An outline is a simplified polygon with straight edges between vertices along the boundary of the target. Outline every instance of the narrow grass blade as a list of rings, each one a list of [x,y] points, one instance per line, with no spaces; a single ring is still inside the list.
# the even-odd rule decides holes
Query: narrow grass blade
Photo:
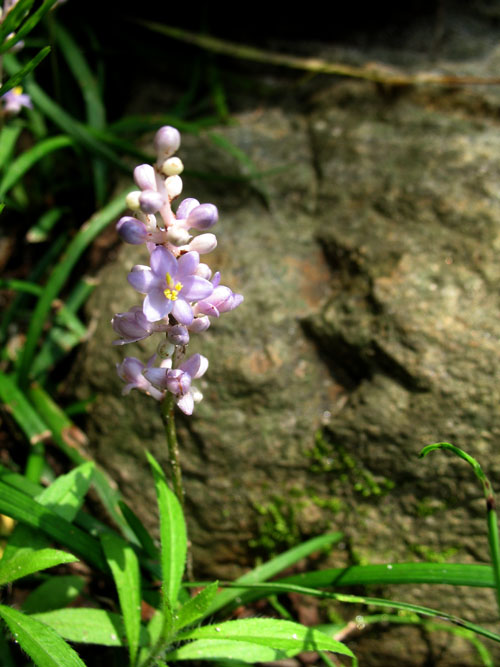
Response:
[[[13,124],[9,123],[2,128],[0,134],[0,171],[4,170],[6,166],[9,163],[19,136],[22,130],[22,126],[18,124]]]
[[[270,663],[290,657],[286,651],[270,648],[272,647],[262,646],[248,642],[240,642],[232,640],[197,640],[183,646],[171,652],[167,653],[164,657],[165,661],[171,662],[187,660],[193,661],[202,660],[222,660],[237,661],[254,665],[262,663]]]
[[[500,542],[496,509],[496,502],[493,488],[489,480],[484,473],[479,463],[471,456],[459,448],[449,443],[442,442],[430,445],[424,448],[420,453],[420,458],[424,457],[430,452],[439,449],[448,449],[471,465],[476,476],[482,486],[486,504],[487,522],[488,538],[495,582],[497,606],[500,613]]]
[[[180,607],[175,617],[174,624],[175,630],[179,630],[196,622],[203,617],[205,613],[210,607],[218,589],[218,582],[216,581],[210,584],[203,590]]]
[[[25,85],[26,91],[30,96],[36,108],[46,116],[59,128],[77,142],[86,151],[103,158],[125,173],[130,173],[130,167],[123,162],[113,150],[94,137],[84,124],[77,121],[52,100],[34,81],[28,80]],[[5,54],[4,61],[5,69],[10,73],[16,72],[19,67],[17,59],[11,54]]]
[[[66,552],[53,549],[43,549],[39,550],[28,548],[20,548],[9,558],[0,560],[0,585],[6,584],[39,571],[65,563],[75,562],[79,559]]]
[[[103,571],[107,571],[107,565],[102,555],[102,551],[98,541],[57,514],[16,489],[0,480],[0,513],[5,514],[33,528],[40,530],[81,557],[92,565]]]
[[[76,599],[82,592],[85,586],[85,580],[81,577],[74,575],[64,575],[51,577],[45,581],[29,594],[22,604],[23,612],[31,614],[44,612],[65,607]]]
[[[327,549],[342,539],[343,534],[339,532],[328,534],[313,538],[297,546],[290,549],[276,557],[252,570],[236,580],[235,585],[240,584],[253,584],[265,581],[304,558],[317,551]],[[224,590],[218,594],[208,611],[211,614],[233,601],[244,592],[244,586],[242,589],[234,588]]]
[[[29,230],[26,235],[26,240],[31,243],[39,243],[45,241],[49,238],[50,233],[60,219],[68,210],[66,207],[54,207],[45,212]]]
[[[52,510],[67,521],[72,522],[83,503],[93,478],[95,466],[93,462],[87,462],[82,464],[68,473],[59,477],[48,487],[37,496],[37,501],[47,508]]]
[[[41,621],[69,641],[77,643],[111,646],[127,646],[125,628],[122,617],[117,614],[105,610],[85,608],[70,608],[62,610],[57,610],[33,615],[32,618]],[[147,645],[149,641],[148,635],[144,627],[140,629],[139,646]]]
[[[51,628],[34,618],[0,604],[0,616],[4,621],[15,639],[38,667],[78,667],[86,667],[83,662],[72,648]]]
[[[49,154],[58,150],[70,147],[75,148],[75,141],[66,135],[59,135],[41,141],[37,143],[30,149],[25,151],[9,165],[9,167],[0,183],[0,197],[4,197],[7,192],[12,188],[31,167]]]
[[[425,584],[444,584],[456,586],[465,586],[491,588],[495,585],[491,566],[485,565],[451,563],[447,564],[429,563],[398,563],[382,565],[354,566],[344,568],[320,570],[313,572],[307,572],[280,579],[280,583],[288,583],[311,587],[338,587],[364,585]]]
[[[351,650],[342,643],[317,630],[292,621],[267,618],[251,618],[225,622],[215,625],[202,626],[190,631],[180,633],[177,638],[182,640],[199,639],[233,640],[247,642],[286,651],[289,656],[305,651],[314,651],[323,650],[353,657]]]
[[[87,437],[69,418],[65,412],[59,407],[42,386],[34,383],[28,391],[30,400],[51,431],[53,441],[73,463],[80,464],[90,460],[84,449],[87,442]],[[119,503],[122,497],[113,480],[100,468],[96,466],[94,472],[93,483],[100,500],[112,519],[120,528],[126,538],[136,542],[135,536],[124,519],[119,507]]]
[[[25,65],[19,69],[11,76],[3,84],[0,88],[0,97],[13,88],[21,84],[27,75],[31,73],[50,52],[50,47],[46,46],[38,54]]]
[[[20,384],[25,385],[28,379],[30,368],[37,344],[42,334],[43,328],[52,303],[65,283],[76,263],[85,249],[102,230],[124,210],[125,204],[125,197],[127,190],[112,201],[83,225],[78,233],[69,244],[63,256],[58,264],[54,269],[33,314],[27,334],[27,338],[17,371]]]
[[[3,18],[2,24],[0,27],[0,44],[2,44],[9,34],[17,29],[27,12],[30,10],[35,0],[19,0],[19,2],[13,4],[13,5]]]
[[[31,445],[44,441],[50,437],[50,431],[45,423],[40,417],[22,391],[11,377],[5,374],[0,371],[0,398],[4,407],[13,417],[25,434]]]
[[[259,598],[263,597],[262,593],[295,593],[328,599],[337,600],[344,603],[361,604],[390,609],[397,609],[412,612],[421,615],[431,617],[435,617],[449,621],[461,627],[466,628],[478,634],[500,643],[500,635],[480,626],[445,612],[409,603],[371,597],[342,594],[329,592],[292,584],[270,583],[262,583],[260,584],[248,585],[248,588],[252,588],[260,593]]]
[[[141,584],[138,560],[134,552],[128,544],[113,533],[106,533],[101,536],[101,542],[105,556],[113,576],[119,599],[124,622],[130,656],[130,665],[135,664],[139,643],[141,612]]]
[[[153,471],[160,517],[161,555],[163,586],[164,597],[169,603],[171,609],[175,609],[186,562],[187,546],[187,533],[183,514],[180,504],[175,495],[169,488],[164,474],[160,466],[151,454],[146,452],[147,457]]]
[[[14,35],[5,42],[0,49],[0,54],[9,50],[33,30],[33,29],[48,11],[55,5],[58,0],[45,0],[37,10],[28,16],[24,23],[16,30]],[[33,4],[32,0],[29,0],[29,5]]]

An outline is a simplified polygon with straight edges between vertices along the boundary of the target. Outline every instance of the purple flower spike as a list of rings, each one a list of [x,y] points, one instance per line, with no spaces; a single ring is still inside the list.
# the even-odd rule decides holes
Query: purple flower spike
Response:
[[[140,245],[146,241],[148,234],[147,228],[143,222],[135,218],[128,216],[124,216],[117,222],[116,229],[120,237],[127,243],[135,245]]]
[[[190,212],[185,225],[189,228],[195,228],[203,231],[212,227],[218,221],[218,211],[215,205],[207,203],[196,207]]]
[[[184,346],[188,345],[189,341],[189,333],[185,325],[173,325],[168,329],[167,333],[167,337],[170,343],[174,344],[172,345]]]
[[[140,292],[146,294],[143,306],[143,313],[149,322],[155,322],[164,318],[171,313],[179,324],[189,325],[192,321],[194,316],[190,302],[200,300],[210,295],[213,289],[212,283],[205,279],[195,275],[199,262],[199,255],[195,252],[187,252],[177,260],[171,252],[162,246],[157,246],[151,253],[151,267],[138,265],[134,267],[128,277],[129,283]]]
[[[198,302],[194,307],[194,311],[195,315],[205,315],[217,317],[222,313],[231,311],[241,304],[244,299],[243,295],[233,293],[229,287],[223,286],[218,284],[221,275],[217,272],[214,276],[213,281],[214,288],[212,294],[208,297]]]

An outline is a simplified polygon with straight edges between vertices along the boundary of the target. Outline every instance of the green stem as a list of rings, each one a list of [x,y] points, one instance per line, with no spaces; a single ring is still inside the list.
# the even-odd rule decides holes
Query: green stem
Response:
[[[176,434],[174,414],[174,395],[168,391],[167,394],[161,405],[161,411],[162,419],[164,424],[170,464],[173,488],[175,494],[182,508],[184,508],[184,491],[182,481],[182,473],[180,461],[179,447]]]

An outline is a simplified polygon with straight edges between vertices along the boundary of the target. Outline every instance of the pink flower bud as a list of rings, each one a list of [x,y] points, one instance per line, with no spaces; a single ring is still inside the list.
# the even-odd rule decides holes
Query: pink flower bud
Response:
[[[205,230],[215,225],[218,219],[218,212],[216,206],[210,203],[206,203],[196,207],[189,214],[187,221],[187,228],[195,228],[199,230]]]
[[[153,166],[146,164],[137,166],[134,170],[134,179],[137,186],[143,190],[156,190],[156,185],[155,172]]]
[[[164,159],[174,154],[179,148],[181,140],[179,131],[171,126],[162,126],[157,132],[154,139],[154,143],[159,159]]]
[[[197,236],[193,238],[186,248],[189,251],[196,251],[200,254],[206,254],[210,252],[216,248],[217,244],[217,240],[214,234],[210,233],[206,233]]]

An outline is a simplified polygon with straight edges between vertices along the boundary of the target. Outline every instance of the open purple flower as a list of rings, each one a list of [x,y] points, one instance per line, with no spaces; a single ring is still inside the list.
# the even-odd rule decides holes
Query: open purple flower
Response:
[[[164,396],[164,392],[160,391],[152,385],[152,383],[144,376],[143,371],[153,362],[156,356],[149,360],[147,366],[134,357],[127,357],[119,364],[117,364],[117,372],[119,376],[126,384],[122,392],[126,396],[133,388],[138,389],[158,400],[162,400]]]
[[[164,318],[171,313],[179,324],[190,325],[194,317],[191,302],[206,298],[213,292],[213,286],[211,282],[195,274],[199,261],[199,254],[194,251],[188,252],[176,259],[172,253],[162,246],[158,246],[151,252],[150,267],[139,265],[134,266],[128,277],[129,283],[140,292],[146,294],[143,305],[143,312],[148,322],[155,322]]]
[[[228,312],[239,306],[244,299],[243,295],[233,293],[231,289],[227,286],[219,285],[220,279],[220,273],[216,272],[212,278],[213,290],[210,295],[196,304],[194,308],[195,315],[205,315],[219,317],[221,313]]]
[[[115,332],[119,334],[121,338],[113,341],[113,345],[121,345],[142,340],[157,332],[163,332],[168,330],[169,326],[167,322],[152,323],[148,321],[143,312],[142,307],[138,306],[134,306],[127,313],[117,313],[112,320],[112,326]]]
[[[157,387],[162,389],[166,389],[174,395],[178,406],[185,414],[191,415],[194,409],[194,401],[201,395],[191,387],[192,380],[199,378],[205,373],[208,367],[208,360],[203,355],[195,354],[188,359],[180,364],[178,368],[150,368],[145,371],[145,375],[148,381]]]

